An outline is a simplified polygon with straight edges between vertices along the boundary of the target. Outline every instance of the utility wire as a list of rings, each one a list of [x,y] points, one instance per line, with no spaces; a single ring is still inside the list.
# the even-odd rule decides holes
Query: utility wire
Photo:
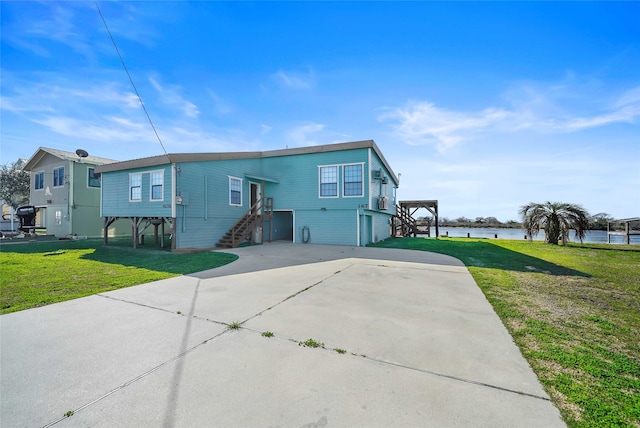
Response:
[[[118,55],[131,84],[147,118],[154,132],[156,137],[169,161],[171,161],[169,154],[166,150],[164,145],[150,116],[145,106],[134,82],[128,69],[115,41],[104,17],[99,6],[97,0],[95,4],[101,18]]]

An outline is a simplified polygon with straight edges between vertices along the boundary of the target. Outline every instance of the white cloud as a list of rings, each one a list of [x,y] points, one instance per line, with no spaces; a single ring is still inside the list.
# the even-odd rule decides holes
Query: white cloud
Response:
[[[315,76],[314,71],[310,70],[306,73],[287,72],[280,70],[273,74],[272,78],[281,85],[288,88],[293,89],[299,90],[304,89],[309,89],[315,86]]]
[[[182,97],[179,92],[181,91],[180,87],[176,85],[165,87],[160,84],[156,78],[150,76],[149,81],[151,84],[157,91],[160,95],[161,101],[167,105],[177,107],[186,117],[195,118],[199,116],[200,112],[196,105]]]
[[[132,122],[126,119],[114,117],[105,118],[104,123],[100,123],[68,117],[58,116],[59,117],[49,116],[41,119],[34,119],[33,122],[46,127],[53,132],[65,136],[92,141],[107,142],[126,142],[149,141],[153,140],[152,133],[143,124]]]
[[[35,76],[32,80],[24,80],[11,73],[4,73],[3,92],[1,108],[9,111],[32,113],[36,115],[42,112],[60,112],[64,114],[72,115],[71,112],[79,116],[85,115],[89,112],[98,110],[106,106],[117,110],[140,109],[140,104],[138,98],[132,91],[122,89],[121,85],[108,81],[96,82],[69,81],[57,79],[47,74]]]
[[[65,92],[69,95],[82,99],[76,101],[91,103],[95,103],[99,99],[98,103],[110,102],[117,106],[122,106],[135,109],[141,108],[140,102],[136,94],[132,91],[128,91],[118,88],[115,84],[108,82],[103,82],[103,84],[93,86],[84,90],[72,88],[65,88]]]
[[[506,98],[510,105],[506,107],[488,107],[479,111],[466,111],[441,108],[429,101],[409,102],[404,106],[388,109],[377,117],[379,121],[389,123],[394,134],[410,145],[434,145],[441,153],[463,141],[470,140],[483,133],[498,133],[502,134],[525,130],[546,134],[575,132],[590,128],[599,127],[617,123],[636,123],[640,115],[640,88],[633,88],[610,102],[603,101],[599,99],[584,99],[584,95],[560,85],[539,89],[531,85],[523,85],[516,89],[511,89]]]
[[[216,113],[225,115],[233,112],[234,110],[231,104],[226,100],[225,100],[212,90],[208,90],[208,95],[212,102],[212,105],[205,107],[207,110],[211,110]]]
[[[392,126],[395,132],[410,145],[434,144],[441,152],[466,139],[469,135],[480,131],[499,122],[507,120],[512,113],[499,109],[490,108],[474,113],[442,109],[429,102],[410,102],[404,107],[394,109],[379,116],[379,120],[396,122]]]
[[[309,146],[317,145],[318,144],[312,136],[322,131],[325,127],[325,125],[311,122],[299,126],[291,130],[287,135],[287,139],[296,147]]]
[[[41,102],[37,100],[31,100],[30,102],[27,100],[21,100],[16,97],[12,97],[0,96],[0,109],[15,112],[52,112],[55,110],[49,105]]]
[[[268,125],[262,124],[260,126],[262,136],[263,135],[270,133],[272,129],[272,127]]]
[[[613,107],[622,107],[632,105],[638,106],[640,103],[640,86],[631,89],[622,94],[618,100],[613,104]]]
[[[640,101],[636,105],[626,105],[612,112],[594,116],[571,119],[562,124],[559,129],[563,130],[571,131],[608,125],[614,123],[635,123],[636,119],[640,116]]]

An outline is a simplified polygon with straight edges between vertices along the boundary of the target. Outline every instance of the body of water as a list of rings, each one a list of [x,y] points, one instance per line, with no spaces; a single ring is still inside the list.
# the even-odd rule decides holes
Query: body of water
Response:
[[[521,240],[525,240],[526,232],[522,229],[492,228],[470,228],[448,227],[439,227],[440,236],[459,237],[468,237],[468,233],[471,238],[482,238],[495,239],[497,234],[497,239]],[[583,243],[608,243],[607,231],[587,231]],[[611,235],[611,244],[626,244],[626,237],[622,235]],[[630,244],[640,244],[640,235],[632,235],[630,239]],[[540,231],[538,235],[533,237],[533,240],[540,241],[544,241],[545,237],[544,231]],[[573,230],[569,236],[569,242],[581,242],[575,236]],[[431,227],[431,236],[435,238],[435,227]],[[531,239],[527,236],[526,239]]]

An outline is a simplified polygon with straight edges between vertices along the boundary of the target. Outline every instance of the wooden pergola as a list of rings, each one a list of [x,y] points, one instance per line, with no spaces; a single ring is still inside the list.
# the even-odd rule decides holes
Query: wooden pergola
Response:
[[[640,217],[634,217],[636,218],[631,218],[615,220],[608,222],[607,227],[608,243],[611,243],[611,235],[622,235],[626,237],[626,244],[630,244],[630,235],[640,235]],[[616,225],[621,225],[624,224],[624,231],[615,228]]]
[[[434,223],[436,238],[439,234],[438,207],[438,200],[410,200],[406,201],[400,201],[397,207],[396,217],[400,219],[403,232],[403,235],[412,234],[415,236],[422,233],[430,235],[429,229],[425,232],[420,231],[417,227],[416,221],[413,216],[417,210],[423,208],[429,211],[433,215],[435,224]]]

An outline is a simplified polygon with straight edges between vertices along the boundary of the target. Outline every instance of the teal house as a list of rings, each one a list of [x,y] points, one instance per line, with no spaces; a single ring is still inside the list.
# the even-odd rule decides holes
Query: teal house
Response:
[[[259,152],[203,153],[169,154],[96,166],[96,173],[101,175],[101,214],[104,224],[106,243],[109,229],[116,220],[128,219],[132,225],[134,247],[145,239],[171,236],[171,247],[178,250],[237,246],[246,241],[257,242],[282,240],[291,242],[361,246],[387,238],[391,235],[392,218],[396,212],[395,199],[398,179],[373,140]]]

